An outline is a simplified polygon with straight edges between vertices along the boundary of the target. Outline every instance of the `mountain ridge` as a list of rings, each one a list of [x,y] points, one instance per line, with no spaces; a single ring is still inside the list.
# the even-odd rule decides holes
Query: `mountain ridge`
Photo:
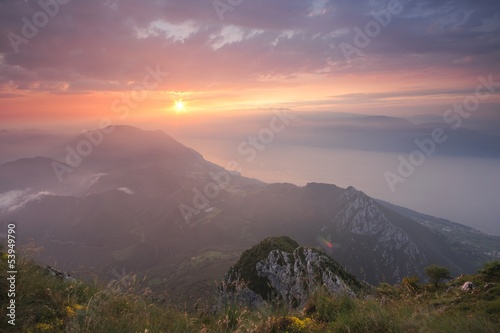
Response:
[[[202,155],[157,131],[145,131],[125,127],[117,130],[120,140],[107,133],[108,147],[104,143],[65,179],[62,185],[44,185],[27,192],[21,188],[0,192],[0,203],[14,196],[25,205],[15,210],[0,205],[0,212],[5,219],[17,221],[25,231],[21,237],[34,239],[46,248],[39,258],[51,266],[57,262],[61,269],[84,275],[90,268],[104,279],[112,277],[115,268],[136,272],[149,278],[150,287],[158,290],[167,289],[176,297],[191,292],[202,293],[213,288],[212,282],[222,275],[237,259],[239,252],[266,237],[287,234],[304,245],[321,247],[351,273],[368,282],[399,282],[406,275],[420,275],[424,266],[431,263],[447,265],[455,275],[473,271],[497,252],[500,238],[472,233],[487,246],[480,251],[433,229],[433,221],[426,225],[387,207],[352,187],[345,189],[330,184],[310,183],[302,187],[287,183],[269,184],[243,177],[203,159]],[[193,214],[187,220],[180,207],[193,208]],[[157,141],[159,137],[174,145],[165,147]],[[19,172],[18,179],[28,178],[28,174]],[[5,176],[0,165],[0,179]],[[463,238],[473,232],[463,231]],[[119,150],[107,155],[110,148]],[[130,147],[127,141],[136,141]],[[132,131],[134,136],[123,135]]]

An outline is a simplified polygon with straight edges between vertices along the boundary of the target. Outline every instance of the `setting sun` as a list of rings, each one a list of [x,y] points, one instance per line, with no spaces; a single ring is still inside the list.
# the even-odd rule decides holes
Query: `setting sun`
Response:
[[[178,113],[184,112],[186,111],[185,108],[185,103],[181,100],[179,100],[175,102],[175,108]]]
[[[91,0],[0,0],[0,282],[0,332],[174,332],[301,332],[374,331],[467,333],[500,331],[500,0],[282,0],[268,1],[218,0]],[[25,257],[26,244],[37,252]]]

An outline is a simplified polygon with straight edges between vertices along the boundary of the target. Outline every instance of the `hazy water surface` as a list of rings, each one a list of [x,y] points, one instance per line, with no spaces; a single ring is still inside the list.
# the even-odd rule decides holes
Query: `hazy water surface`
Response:
[[[471,226],[487,233],[500,235],[500,159],[492,159],[434,156],[427,158],[404,183],[397,184],[395,192],[391,191],[384,177],[386,171],[396,172],[399,163],[397,154],[391,153],[328,149],[274,144],[268,145],[264,151],[259,152],[252,162],[247,161],[248,155],[240,155],[237,149],[239,142],[196,140],[185,139],[180,141],[202,153],[206,159],[223,166],[230,160],[236,160],[241,164],[244,176],[256,178],[268,182],[288,182],[303,186],[309,182],[319,182],[330,183],[343,187],[353,186],[371,196],[424,213],[445,218]]]

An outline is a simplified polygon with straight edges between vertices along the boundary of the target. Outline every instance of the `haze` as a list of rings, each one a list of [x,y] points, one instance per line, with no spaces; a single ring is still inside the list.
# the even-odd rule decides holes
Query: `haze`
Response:
[[[172,1],[93,0],[87,1],[60,1],[0,1],[0,128],[20,133],[41,130],[58,135],[34,141],[19,133],[21,140],[0,141],[0,164],[26,156],[48,156],[59,159],[64,158],[64,147],[55,152],[50,146],[62,137],[68,137],[111,124],[126,124],[146,129],[160,129],[204,155],[207,159],[224,167],[231,161],[237,161],[243,175],[269,182],[289,182],[300,185],[312,182],[324,182],[346,187],[352,185],[376,198],[475,227],[485,232],[499,235],[500,159],[500,3],[494,0],[426,1],[383,1],[297,0],[224,2],[191,0]],[[407,175],[399,173],[400,157],[417,161]],[[257,146],[251,144],[249,137],[258,138]],[[276,116],[281,122],[271,123]]]

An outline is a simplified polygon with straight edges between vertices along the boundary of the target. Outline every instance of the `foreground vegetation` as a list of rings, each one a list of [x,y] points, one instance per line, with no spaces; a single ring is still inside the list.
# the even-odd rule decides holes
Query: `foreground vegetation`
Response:
[[[314,294],[304,308],[299,311],[288,310],[277,305],[251,309],[234,306],[217,311],[200,302],[194,311],[187,312],[168,304],[163,304],[146,289],[138,288],[132,279],[127,280],[131,285],[124,285],[119,281],[103,286],[59,279],[49,275],[44,269],[27,260],[21,260],[18,264],[16,303],[16,327],[7,324],[7,285],[2,282],[0,332],[135,332],[201,333],[216,332],[264,333],[281,332],[295,333],[318,332],[381,332],[430,332],[434,333],[481,332],[500,332],[500,262],[489,263],[481,273],[456,279],[446,284],[442,283],[437,286],[420,284],[416,278],[406,278],[400,286],[381,285],[374,290],[374,295],[356,299],[345,297],[333,297],[319,291]],[[1,280],[5,282],[7,269],[6,256],[2,255],[0,274]],[[477,287],[470,291],[459,290],[465,281],[472,281]]]

